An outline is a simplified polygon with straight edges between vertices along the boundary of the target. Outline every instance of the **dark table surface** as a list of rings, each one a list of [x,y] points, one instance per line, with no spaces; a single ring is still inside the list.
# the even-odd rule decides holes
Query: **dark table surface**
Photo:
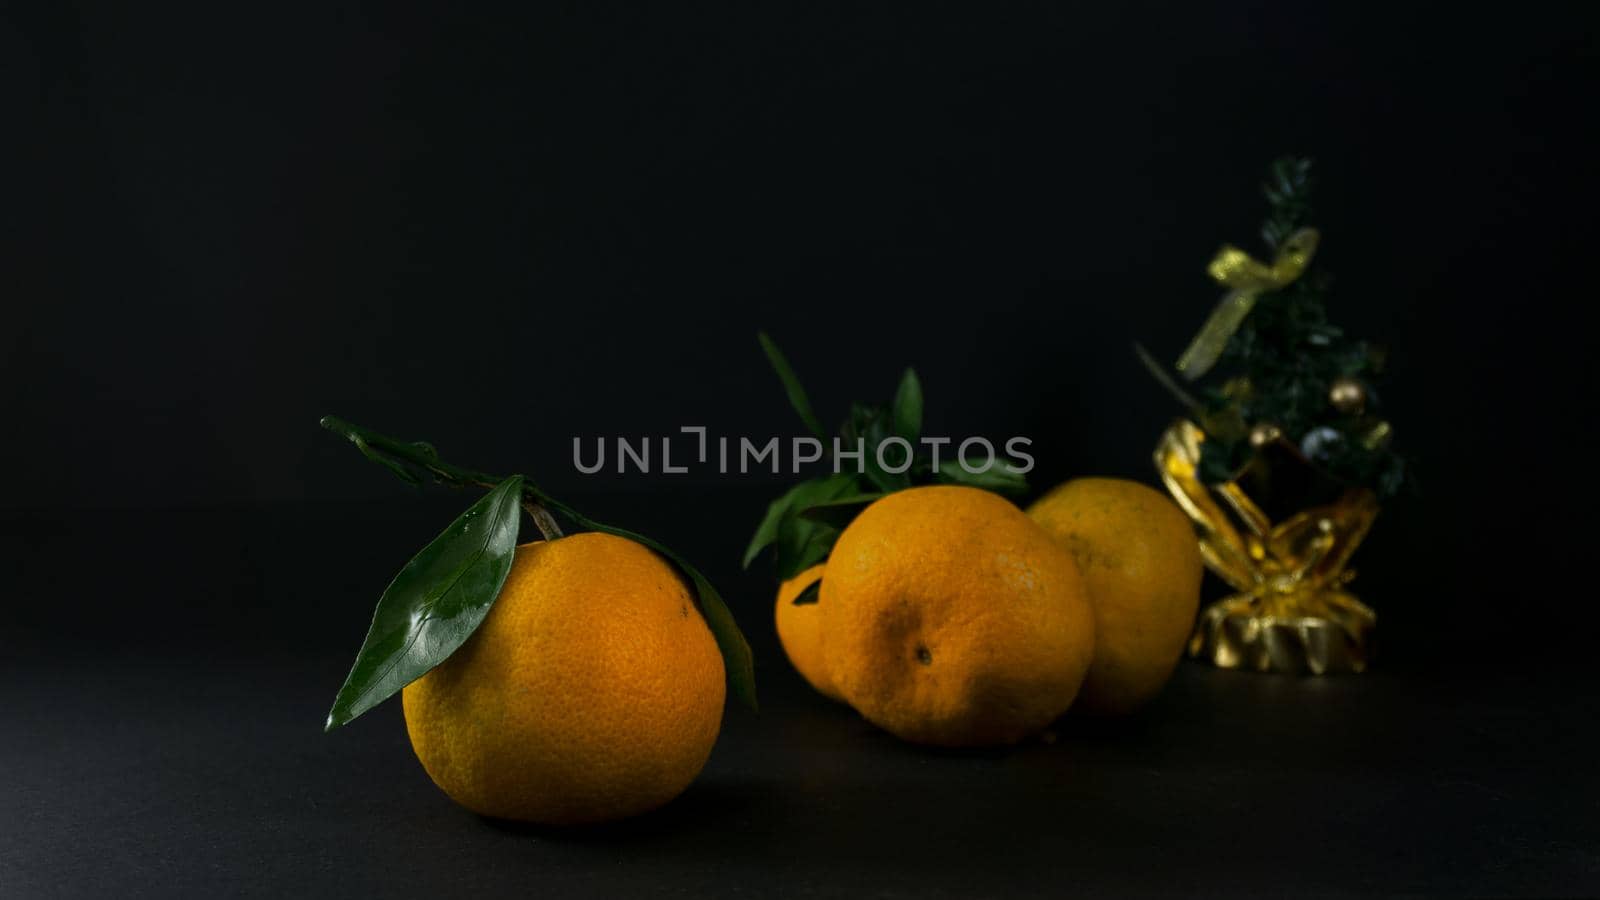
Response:
[[[1060,722],[1049,738],[1001,752],[938,752],[902,744],[807,690],[776,651],[763,575],[717,572],[758,652],[762,713],[729,706],[712,761],[687,793],[659,812],[617,825],[568,832],[485,821],[455,806],[431,784],[412,755],[395,702],[328,736],[319,725],[386,577],[462,504],[447,497],[442,508],[242,510],[15,517],[0,524],[11,625],[0,634],[0,896],[443,895],[983,896],[1441,894],[1554,896],[1600,894],[1600,781],[1595,772],[1596,707],[1575,663],[1501,665],[1481,652],[1456,660],[1408,637],[1365,676],[1307,679],[1226,672],[1187,662],[1154,705],[1129,720]],[[336,540],[356,520],[362,537]]]

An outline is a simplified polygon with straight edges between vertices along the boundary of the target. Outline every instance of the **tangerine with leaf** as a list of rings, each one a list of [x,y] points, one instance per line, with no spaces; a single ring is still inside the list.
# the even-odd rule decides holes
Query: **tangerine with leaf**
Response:
[[[719,733],[727,687],[753,707],[755,700],[750,651],[721,598],[698,570],[650,538],[589,519],[518,475],[502,479],[445,463],[429,444],[400,441],[330,417],[322,423],[406,480],[486,488],[490,491],[402,569],[382,596],[362,648],[326,722],[331,731],[400,691],[412,747],[432,780],[453,800],[481,815],[552,825],[574,825],[609,821],[649,811],[675,798],[700,774]],[[532,517],[545,539],[517,544],[524,510]],[[565,536],[554,515],[589,531]]]

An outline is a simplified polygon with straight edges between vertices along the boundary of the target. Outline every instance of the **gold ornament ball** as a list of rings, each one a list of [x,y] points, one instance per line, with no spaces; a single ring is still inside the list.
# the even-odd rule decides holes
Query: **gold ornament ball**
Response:
[[[1276,425],[1268,423],[1263,423],[1253,426],[1249,434],[1249,441],[1252,447],[1259,449],[1280,439],[1282,435],[1281,429]]]
[[[1363,410],[1367,399],[1365,387],[1356,378],[1342,377],[1335,380],[1330,386],[1328,397],[1330,404],[1341,413],[1350,414],[1360,414]]]

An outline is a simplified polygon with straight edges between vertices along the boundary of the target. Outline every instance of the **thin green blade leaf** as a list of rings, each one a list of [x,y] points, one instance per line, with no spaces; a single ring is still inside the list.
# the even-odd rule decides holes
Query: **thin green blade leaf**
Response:
[[[856,494],[813,504],[800,510],[798,514],[803,518],[830,525],[841,530],[848,526],[858,513],[868,505],[886,495],[880,492]]]
[[[366,440],[359,436],[355,436],[350,439],[358,449],[366,458],[387,468],[402,480],[412,485],[419,485],[423,482],[415,473],[399,462],[384,456],[377,452]]]
[[[781,544],[799,510],[840,495],[854,485],[854,476],[849,473],[837,473],[833,475],[810,479],[796,484],[770,504],[745,553],[743,567],[747,569],[757,556],[770,545]]]
[[[780,549],[777,577],[782,582],[798,575],[812,566],[825,561],[828,557],[841,532],[835,527],[798,518],[793,521],[800,536],[796,543]]]
[[[780,523],[774,543],[777,575],[780,580],[786,580],[827,557],[839,532],[837,528],[798,516],[799,510],[839,497],[860,492],[856,474],[850,472],[840,472],[827,477],[802,483],[794,490],[790,508]]]
[[[923,394],[919,379],[914,369],[908,367],[904,372],[893,402],[893,429],[895,434],[914,444],[920,439],[923,419]]]
[[[883,493],[891,493],[909,488],[911,484],[911,472],[915,467],[915,459],[911,460],[912,466],[892,473],[880,463],[878,451],[883,442],[869,440],[864,460],[864,474],[866,478],[877,491]],[[905,447],[891,443],[884,454],[885,461],[898,468],[907,462]]]
[[[1003,494],[1015,496],[1027,493],[1028,486],[1024,475],[1009,471],[1005,463],[995,461],[986,471],[979,473],[970,472],[956,460],[942,460],[939,465],[937,474],[941,482],[975,487]]]
[[[791,405],[809,431],[820,441],[826,441],[826,435],[812,408],[810,401],[796,374],[780,350],[765,332],[758,332],[758,339],[771,365],[782,382]]]
[[[773,544],[778,538],[781,525],[790,512],[795,497],[804,487],[806,483],[802,482],[771,502],[762,520],[758,526],[746,550],[742,563],[743,568],[747,569],[765,548]]]
[[[509,477],[468,509],[398,573],[380,598],[367,636],[326,720],[326,731],[343,725],[380,703],[445,660],[466,641],[482,622],[499,593],[512,564],[520,525],[522,476]]]
[[[898,467],[915,464],[915,446],[909,442],[902,444],[898,442],[890,443],[881,461],[879,452],[886,442],[897,436],[892,429],[892,414],[879,406],[861,407],[857,416],[853,410],[853,420],[863,440],[864,449],[863,468],[865,477],[879,492],[890,493],[911,487],[910,468],[891,473],[882,463]]]

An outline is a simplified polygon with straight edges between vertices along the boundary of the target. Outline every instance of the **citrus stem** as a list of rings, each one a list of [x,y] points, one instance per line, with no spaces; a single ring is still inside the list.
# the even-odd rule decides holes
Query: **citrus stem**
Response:
[[[496,487],[505,478],[450,464],[439,458],[436,450],[426,443],[403,441],[353,424],[333,416],[325,416],[320,421],[321,426],[350,440],[368,458],[388,468],[404,480],[420,484],[419,472],[427,474],[436,482],[457,487],[473,486],[488,489]],[[552,499],[528,479],[524,478],[522,505],[546,540],[554,540],[563,536],[562,530],[550,512],[550,507],[571,515],[571,508]]]
[[[563,536],[563,532],[556,520],[546,508],[539,503],[525,500],[523,506],[546,541],[553,541]]]

